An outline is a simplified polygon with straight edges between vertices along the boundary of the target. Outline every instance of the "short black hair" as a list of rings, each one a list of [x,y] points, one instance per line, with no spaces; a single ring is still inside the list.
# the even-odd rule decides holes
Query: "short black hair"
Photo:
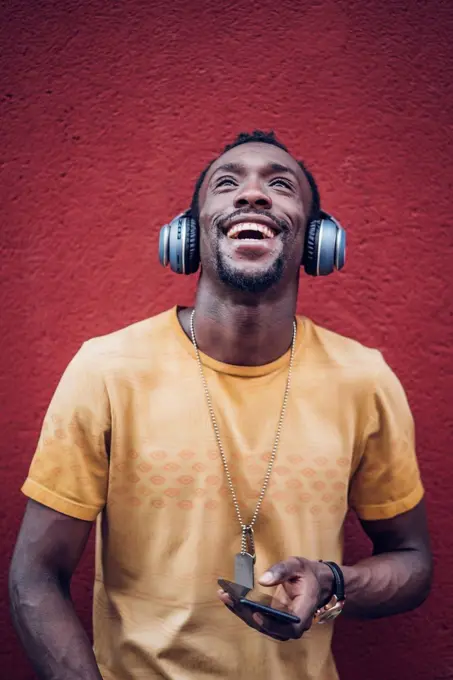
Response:
[[[280,148],[289,153],[288,148],[281,142],[277,138],[273,131],[267,132],[259,130],[255,130],[251,133],[241,132],[231,144],[226,145],[219,156],[234,148],[243,144],[255,142],[270,144]],[[309,184],[312,194],[312,204],[308,221],[319,218],[320,208],[320,193],[316,182],[313,176],[302,161],[297,161],[305,175]],[[202,172],[196,182],[191,203],[190,212],[193,218],[198,222],[199,216],[199,194],[201,186],[211,166],[218,158],[212,160]]]

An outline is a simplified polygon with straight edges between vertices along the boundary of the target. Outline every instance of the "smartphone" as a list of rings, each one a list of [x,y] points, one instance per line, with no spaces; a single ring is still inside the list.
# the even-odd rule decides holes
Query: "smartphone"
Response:
[[[247,607],[254,611],[270,617],[277,620],[282,623],[293,623],[297,624],[301,622],[300,618],[291,613],[283,603],[279,603],[274,597],[256,590],[251,590],[231,581],[219,579],[217,584],[231,597],[234,602]]]

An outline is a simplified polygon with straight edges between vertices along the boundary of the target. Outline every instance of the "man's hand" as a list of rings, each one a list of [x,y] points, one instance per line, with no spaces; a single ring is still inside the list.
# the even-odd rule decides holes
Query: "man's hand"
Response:
[[[345,615],[363,618],[377,618],[409,611],[419,606],[429,594],[432,578],[432,560],[427,525],[425,503],[422,501],[412,509],[391,519],[368,521],[362,521],[362,526],[373,544],[373,555],[352,566],[342,566],[346,596]],[[218,597],[250,626],[279,640],[299,638],[311,626],[314,611],[329,600],[333,589],[333,575],[328,565],[298,557],[292,557],[285,561],[275,564],[258,580],[262,586],[277,586],[274,597],[284,603],[302,621],[298,626],[281,624],[233,603],[226,593],[221,590]]]
[[[251,627],[275,639],[282,641],[299,638],[311,627],[314,613],[320,605],[326,602],[329,598],[333,588],[333,575],[329,567],[322,563],[308,560],[300,557],[292,557],[270,567],[259,580],[260,584],[267,587],[277,587],[274,596],[276,603],[274,607],[278,608],[277,602],[285,605],[291,613],[300,618],[300,624],[284,623],[263,614],[254,613],[248,608],[232,601],[229,595],[223,591],[219,591],[219,597],[225,605]]]

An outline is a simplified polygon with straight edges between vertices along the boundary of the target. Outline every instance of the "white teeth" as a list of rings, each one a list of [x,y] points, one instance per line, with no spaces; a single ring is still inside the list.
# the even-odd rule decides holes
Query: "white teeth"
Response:
[[[274,238],[275,234],[272,229],[265,225],[253,222],[246,222],[237,224],[232,227],[228,230],[227,235],[230,238],[238,238],[238,234],[243,231],[254,231],[259,232],[263,234],[265,238]]]

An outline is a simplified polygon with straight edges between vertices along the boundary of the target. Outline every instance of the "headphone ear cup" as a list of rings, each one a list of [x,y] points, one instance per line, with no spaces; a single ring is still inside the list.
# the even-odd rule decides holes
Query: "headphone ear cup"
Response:
[[[190,214],[187,218],[186,247],[186,253],[185,274],[191,274],[196,272],[199,266],[200,259],[199,250],[199,232],[197,223]]]
[[[164,266],[170,265],[172,271],[179,274],[189,274],[193,273],[198,269],[199,263],[199,248],[198,227],[197,223],[192,217],[188,210],[175,218],[167,225],[161,228],[159,239],[159,261]]]
[[[321,211],[320,219],[311,221],[307,228],[303,263],[306,273],[313,276],[323,276],[331,274],[335,269],[339,270],[345,265],[346,245],[346,233],[337,220],[327,213]]]
[[[160,231],[159,238],[159,261],[162,266],[165,267],[169,264],[169,243],[170,229],[170,225],[167,224],[162,227]]]
[[[306,273],[313,276],[317,275],[316,271],[319,234],[321,220],[311,220],[307,227],[305,241],[304,252],[302,262]]]

